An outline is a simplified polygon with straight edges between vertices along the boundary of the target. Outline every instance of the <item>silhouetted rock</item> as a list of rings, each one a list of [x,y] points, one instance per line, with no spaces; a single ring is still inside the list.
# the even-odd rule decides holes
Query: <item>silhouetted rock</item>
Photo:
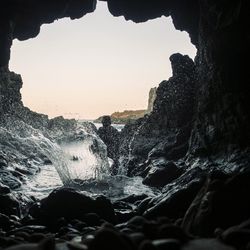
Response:
[[[20,210],[20,206],[19,202],[13,194],[0,194],[0,213],[7,215],[20,215],[21,211]]]
[[[140,204],[139,209],[140,213],[149,218],[153,218],[159,216],[165,216],[169,218],[176,219],[181,218],[185,215],[186,211],[189,207],[204,183],[205,174],[202,170],[198,169],[194,169],[189,171],[188,171],[181,176],[175,180],[173,184],[170,183],[163,188],[163,193],[148,201],[146,205]]]
[[[203,238],[205,239],[198,239],[191,241],[182,248],[184,250],[212,250],[210,249],[217,250],[235,250],[235,248],[226,245],[219,241],[220,240],[214,239],[207,239]]]
[[[222,233],[220,237],[225,243],[233,246],[237,248],[238,249],[247,248],[247,245],[250,241],[250,219],[246,220],[248,221],[245,221],[240,224],[229,228]]]
[[[180,54],[173,54],[170,58],[173,70],[173,76],[167,81],[162,82],[157,89],[153,109],[149,115],[131,124],[126,125],[122,132],[121,137],[122,139],[120,149],[122,164],[129,167],[129,172],[136,174],[137,170],[133,170],[132,160],[137,165],[144,162],[149,157],[164,157],[168,160],[176,160],[184,157],[188,149],[188,142],[191,131],[191,127],[194,111],[195,89],[196,81],[195,66],[193,61],[188,56],[184,56]]]
[[[115,230],[104,228],[97,232],[94,239],[91,243],[89,247],[89,250],[99,250],[106,249],[115,250],[119,249],[124,250],[132,250],[132,246],[124,239],[123,235]]]
[[[154,102],[157,96],[156,91],[157,93],[157,87],[153,87],[155,88],[151,88],[149,92],[148,105],[146,113],[148,113],[148,114],[152,112],[153,110]]]
[[[249,196],[250,184],[250,172],[242,173],[231,177],[215,172],[208,179],[189,209],[186,214],[183,223],[183,227],[188,231],[195,234],[203,236],[213,236],[215,229],[220,228],[225,229],[250,218],[250,200]]]
[[[144,178],[143,183],[144,184],[155,187],[162,187],[166,185],[172,181],[178,178],[183,172],[183,170],[177,167],[173,162],[169,162],[163,161],[163,162],[159,160],[158,162],[154,162],[152,163],[153,167],[149,166],[150,168],[150,170],[146,177]]]
[[[104,197],[98,197],[94,199],[80,193],[73,189],[67,188],[62,188],[53,191],[49,196],[41,201],[41,205],[40,207],[34,216],[43,221],[47,224],[55,224],[55,221],[60,218],[63,217],[67,219],[82,219],[82,220],[86,219],[86,214],[95,213],[101,218],[111,222],[115,221],[115,217],[114,210],[109,200]],[[88,217],[90,220],[90,215]]]

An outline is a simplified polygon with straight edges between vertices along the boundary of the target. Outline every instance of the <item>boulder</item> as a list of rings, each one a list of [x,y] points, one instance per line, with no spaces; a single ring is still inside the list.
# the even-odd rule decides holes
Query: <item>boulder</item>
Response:
[[[123,234],[113,229],[106,228],[99,230],[96,234],[94,239],[91,243],[89,247],[89,250],[101,250],[105,249],[114,250],[120,249],[118,250],[131,250],[133,249],[130,242],[129,242],[124,238]]]
[[[216,239],[195,239],[197,240],[193,240],[188,243],[183,247],[182,246],[182,250],[234,250],[236,249],[232,247],[224,244],[218,240]]]
[[[250,171],[244,173],[236,174],[232,176],[216,172],[209,177],[190,207],[185,216],[183,223],[183,227],[188,231],[194,234],[202,236],[213,236],[215,229],[218,228],[226,229],[231,226],[238,224],[250,218]]]
[[[72,188],[60,188],[55,190],[45,199],[41,200],[40,208],[38,208],[33,216],[38,218],[42,220],[46,224],[53,224],[57,220],[62,217],[69,219],[79,219],[83,220],[86,218],[86,214],[93,213],[97,215],[101,218],[111,222],[115,222],[115,215],[114,210],[111,203],[108,199],[103,196],[98,197],[95,199],[89,197],[77,191]]]
[[[173,184],[171,183],[167,185],[163,188],[163,194],[151,199],[151,200],[146,202],[146,204],[142,202],[139,207],[139,211],[149,218],[159,217],[161,216],[165,216],[169,218],[174,219],[182,218],[199,191],[203,185],[205,180],[205,173],[201,169],[197,168],[196,169],[192,169],[188,171],[177,179],[175,181]]]
[[[7,215],[20,215],[20,205],[18,201],[14,195],[10,193],[11,194],[0,194],[0,213]]]
[[[225,243],[233,246],[239,249],[246,248],[247,245],[250,241],[250,219],[247,220],[240,224],[229,228],[222,233],[220,237]]]
[[[150,170],[146,177],[144,178],[143,183],[143,184],[154,187],[162,187],[166,185],[176,179],[183,173],[183,169],[180,168],[175,165],[175,163],[171,162],[163,162],[163,164],[160,163],[158,166],[155,164],[151,164],[153,165]]]

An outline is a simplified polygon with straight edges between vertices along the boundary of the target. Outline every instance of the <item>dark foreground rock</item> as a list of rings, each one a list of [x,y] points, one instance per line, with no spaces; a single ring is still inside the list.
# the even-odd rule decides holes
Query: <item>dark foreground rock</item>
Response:
[[[0,215],[0,244],[4,249],[8,247],[13,250],[30,249],[59,249],[63,250],[74,249],[97,250],[101,249],[148,250],[168,249],[181,250],[211,249],[220,250],[245,250],[250,243],[250,227],[249,190],[250,176],[249,171],[237,174],[227,174],[221,171],[215,170],[208,173],[199,168],[195,168],[188,171],[171,183],[165,186],[162,194],[155,198],[139,197],[134,196],[128,197],[113,204],[104,197],[94,199],[82,194],[71,188],[63,188],[55,190],[46,198],[32,207],[23,219],[10,213]],[[134,210],[127,218],[119,221],[114,213],[124,209]],[[138,210],[132,207],[139,203]]]
[[[73,219],[90,220],[95,220],[98,216],[103,219],[110,222],[115,222],[115,215],[114,210],[111,203],[108,199],[103,196],[100,196],[94,199],[82,194],[71,188],[62,188],[53,191],[48,197],[42,200],[40,206],[33,209],[33,216],[37,219],[42,222],[46,225],[54,226],[59,218],[64,218],[67,220]]]
[[[214,172],[208,179],[187,212],[183,222],[183,227],[187,230],[198,235],[209,236],[213,235],[216,228],[225,229],[236,224],[238,224],[250,218],[250,198],[249,194],[250,188],[250,172],[242,173],[229,177],[219,172]]]
[[[192,123],[194,112],[195,94],[196,78],[195,63],[186,55],[182,55],[177,53],[170,56],[173,73],[173,76],[168,79],[170,80],[161,82],[156,92],[156,98],[153,107],[152,112],[140,119],[130,124],[127,124],[121,133],[120,158],[121,163],[128,168],[128,176],[140,174],[141,170],[138,166],[145,163],[148,160],[153,160],[162,157],[169,161],[174,161],[184,157],[188,149],[188,141],[191,133]]]
[[[178,178],[184,171],[184,170],[178,167],[172,162],[160,161],[158,158],[157,163],[159,164],[154,164],[154,162],[151,164],[154,166],[149,166],[150,168],[149,172],[143,181],[143,184],[154,187],[163,187],[174,180]]]

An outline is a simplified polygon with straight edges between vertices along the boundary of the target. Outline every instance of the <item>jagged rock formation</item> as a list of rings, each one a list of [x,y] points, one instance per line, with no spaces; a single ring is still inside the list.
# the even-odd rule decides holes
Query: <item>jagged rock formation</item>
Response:
[[[249,146],[249,108],[248,110],[249,102],[247,86],[245,79],[248,79],[247,70],[249,63],[245,58],[249,58],[249,28],[248,30],[249,20],[248,16],[249,10],[249,3],[246,1],[217,1],[193,0],[192,2],[182,1],[164,1],[160,0],[156,1],[142,1],[107,0],[111,13],[116,16],[124,15],[127,20],[132,20],[136,22],[141,22],[164,15],[166,16],[170,15],[177,30],[185,30],[189,33],[192,42],[197,48],[196,64],[198,76],[198,83],[196,127],[194,128],[191,147],[197,150],[205,145],[206,149],[211,145],[214,153],[224,149],[230,144],[240,148]]]
[[[22,86],[22,83],[21,76],[13,72],[9,72],[8,69],[4,68],[0,68],[0,112],[1,116],[5,113],[6,113],[13,109],[13,106],[18,103],[21,103],[21,95],[20,90]]]
[[[204,145],[210,144],[216,145],[213,149],[217,152],[217,148],[224,148],[223,144],[230,144],[236,147],[246,147],[249,140],[249,100],[246,85],[248,62],[243,58],[248,58],[249,54],[248,46],[249,42],[247,14],[249,10],[249,3],[243,0],[235,2],[208,2],[204,0],[192,0],[192,3],[180,0],[176,2],[159,0],[155,1],[143,1],[107,0],[110,12],[116,16],[123,15],[128,20],[139,22],[146,21],[163,15],[167,16],[171,15],[174,24],[177,29],[187,31],[191,38],[192,43],[196,45],[198,51],[196,60],[198,76],[198,92],[196,125],[192,138],[192,148],[198,152]],[[1,47],[1,67],[8,65],[10,47],[13,37],[23,40],[38,35],[40,24],[52,22],[54,19],[66,16],[73,18],[78,18],[89,12],[93,11],[95,7],[95,1],[88,0],[83,2],[78,0],[70,1],[64,1],[59,2],[53,1],[26,2],[3,1],[1,11]]]
[[[188,142],[192,127],[195,99],[196,77],[195,67],[193,62],[188,56],[184,56],[180,54],[173,54],[170,58],[173,70],[173,76],[167,81],[162,82],[157,89],[157,93],[152,112],[148,115],[132,124],[126,125],[122,133],[121,153],[124,166],[130,167],[129,171],[136,173],[133,169],[134,165],[138,165],[150,159],[163,157],[166,160],[176,160],[184,156],[188,148]]]
[[[153,88],[151,88],[149,94],[148,102],[147,113],[151,113],[153,109],[154,102],[156,98],[156,94],[157,88],[155,87]]]

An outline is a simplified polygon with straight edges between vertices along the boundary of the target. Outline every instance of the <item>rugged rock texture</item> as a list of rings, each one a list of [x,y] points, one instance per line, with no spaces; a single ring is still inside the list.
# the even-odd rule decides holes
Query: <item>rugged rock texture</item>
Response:
[[[157,88],[155,87],[153,88],[151,88],[149,94],[148,102],[147,113],[151,113],[153,110],[153,108],[154,102],[156,98],[156,94]]]
[[[243,0],[235,1],[215,1],[197,0],[187,1],[181,0],[177,1],[149,0],[144,1],[138,0],[107,0],[110,12],[116,16],[122,15],[128,20],[132,20],[136,22],[143,22],[163,15],[172,17],[176,29],[187,31],[198,50],[196,62],[198,77],[197,113],[191,142],[190,153],[196,154],[203,150],[210,154],[220,151],[229,151],[228,146],[238,148],[245,148],[249,143],[249,102],[246,80],[248,79],[247,70],[249,62],[245,58],[249,58],[249,33],[248,29],[249,23],[248,15],[249,11],[249,3]],[[95,7],[95,0],[82,1],[78,0],[71,1],[65,0],[60,2],[56,1],[13,1],[1,2],[1,18],[0,23],[1,43],[1,65],[6,67],[8,63],[10,46],[14,37],[23,40],[37,35],[41,24],[53,22],[56,18],[66,17],[78,18],[89,12],[93,11]]]
[[[0,115],[3,117],[4,113],[8,112],[13,109],[13,106],[18,103],[21,103],[21,95],[20,90],[22,86],[22,83],[21,76],[12,72],[8,72],[10,71],[6,68],[0,68]]]
[[[61,189],[55,190],[46,198],[42,200],[39,208],[34,209],[33,216],[37,219],[46,225],[54,226],[57,220],[63,217],[68,220],[72,219],[89,220],[86,218],[86,214],[95,213],[102,218],[110,222],[115,222],[115,217],[114,210],[109,200],[102,196],[93,199],[80,193],[73,189],[67,188],[63,188]]]
[[[249,57],[249,28],[248,30],[249,20],[248,16],[249,10],[249,3],[246,1],[207,1],[203,0],[185,1],[143,1],[107,0],[111,13],[116,16],[123,15],[126,19],[141,22],[163,15],[167,16],[171,15],[176,28],[180,30],[185,30],[191,35],[191,40],[196,46],[198,50],[196,61],[198,76],[198,102],[197,127],[194,131],[195,135],[191,145],[197,147],[197,139],[202,144],[212,144],[217,146],[212,149],[217,150],[222,145],[231,143],[240,146],[246,146],[249,142],[249,109],[245,108],[249,106],[247,84],[246,85],[248,62],[244,59]],[[214,136],[211,135],[213,129]]]
[[[152,112],[143,118],[131,124],[128,124],[122,131],[121,155],[122,155],[121,159],[124,166],[129,168],[128,171],[128,175],[134,174],[139,171],[133,166],[136,165],[143,164],[147,160],[146,166],[152,162],[151,165],[155,165],[153,159],[161,157],[168,161],[180,159],[182,157],[186,154],[188,147],[188,142],[191,131],[194,114],[195,100],[196,77],[195,66],[193,61],[188,56],[184,56],[180,54],[173,54],[170,58],[173,70],[173,76],[167,81],[162,82],[157,89],[156,96]]]

